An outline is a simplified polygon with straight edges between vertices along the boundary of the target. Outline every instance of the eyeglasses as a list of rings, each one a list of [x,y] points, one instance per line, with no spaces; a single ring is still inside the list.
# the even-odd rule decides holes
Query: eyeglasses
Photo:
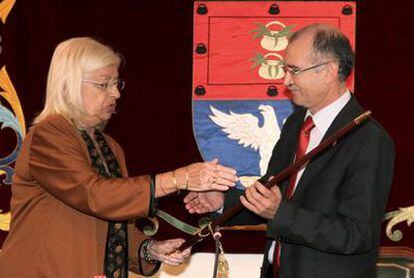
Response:
[[[287,72],[293,76],[295,76],[299,74],[316,68],[327,64],[333,62],[331,61],[327,61],[322,63],[303,69],[295,68],[291,68],[285,65],[284,64],[283,69],[286,73]]]
[[[117,91],[122,91],[125,87],[125,81],[121,79],[117,79],[112,81],[109,80],[105,82],[100,82],[89,80],[82,80],[82,82],[93,84],[97,87],[105,91],[107,91],[112,88],[116,87],[119,90]]]

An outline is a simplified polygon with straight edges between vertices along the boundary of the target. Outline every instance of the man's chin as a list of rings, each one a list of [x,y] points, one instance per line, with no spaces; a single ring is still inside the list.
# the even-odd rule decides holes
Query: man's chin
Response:
[[[294,103],[295,104],[301,106],[301,102],[302,104],[301,99],[299,93],[300,95],[300,93],[296,91],[297,92],[292,92],[292,100]]]

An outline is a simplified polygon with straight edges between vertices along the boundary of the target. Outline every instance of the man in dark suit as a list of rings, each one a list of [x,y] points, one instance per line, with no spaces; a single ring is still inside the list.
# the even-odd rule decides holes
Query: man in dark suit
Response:
[[[364,111],[346,87],[345,81],[351,72],[354,62],[354,55],[348,39],[338,30],[329,26],[314,24],[297,31],[290,39],[285,58],[285,84],[292,94],[292,101],[301,107],[287,119],[272,155],[266,175],[247,189],[244,196],[242,191],[232,190],[225,195],[215,192],[200,194],[191,192],[185,199],[187,209],[192,213],[202,213],[230,207],[239,200],[248,210],[241,213],[227,224],[248,224],[266,221],[268,242],[265,249],[261,277],[326,278],[337,277],[362,278],[375,277],[380,237],[380,227],[392,180],[394,157],[393,142],[384,129],[373,119],[367,120],[306,165],[287,180],[269,190],[262,185],[271,177],[290,165],[299,157],[316,147],[321,141],[354,119]]]

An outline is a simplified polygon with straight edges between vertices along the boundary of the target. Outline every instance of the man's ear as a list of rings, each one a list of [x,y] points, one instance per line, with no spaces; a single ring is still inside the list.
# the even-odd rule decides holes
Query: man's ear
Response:
[[[338,64],[334,62],[331,62],[326,65],[325,76],[326,83],[330,83],[338,79],[339,70],[339,66]]]

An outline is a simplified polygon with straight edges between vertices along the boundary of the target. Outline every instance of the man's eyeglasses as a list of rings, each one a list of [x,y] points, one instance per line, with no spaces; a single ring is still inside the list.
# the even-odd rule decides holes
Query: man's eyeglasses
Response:
[[[90,80],[82,80],[82,82],[93,84],[97,87],[103,90],[107,91],[112,88],[116,87],[119,90],[117,91],[122,91],[125,87],[125,81],[121,79],[115,79],[117,80],[103,82],[99,82]]]
[[[299,74],[316,68],[327,64],[333,61],[327,61],[307,68],[302,69],[296,68],[291,68],[285,65],[284,64],[283,69],[286,73],[287,72],[293,76],[295,76]]]

